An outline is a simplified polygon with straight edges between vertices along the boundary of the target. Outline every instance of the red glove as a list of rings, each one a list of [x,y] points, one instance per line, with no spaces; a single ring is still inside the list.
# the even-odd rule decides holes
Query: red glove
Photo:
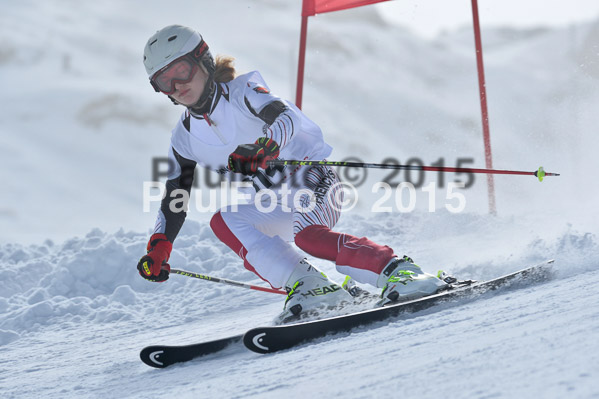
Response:
[[[238,146],[234,152],[229,155],[228,164],[231,171],[235,173],[241,173],[245,175],[252,175],[256,173],[258,168],[266,169],[266,163],[267,161],[276,159],[279,155],[279,146],[274,140],[264,137],[262,137],[257,140],[255,144],[243,144]]]
[[[166,281],[169,277],[170,270],[170,266],[167,262],[170,256],[172,249],[172,244],[164,234],[153,234],[148,243],[147,248],[148,254],[142,257],[138,263],[137,268],[141,276],[149,281],[160,282]]]

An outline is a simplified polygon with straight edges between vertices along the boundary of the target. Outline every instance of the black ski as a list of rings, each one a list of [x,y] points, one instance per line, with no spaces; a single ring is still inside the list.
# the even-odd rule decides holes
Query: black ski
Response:
[[[474,283],[468,286],[452,289],[430,296],[415,300],[341,316],[295,324],[254,328],[246,332],[242,339],[247,348],[258,353],[269,353],[291,348],[301,343],[325,336],[332,333],[348,331],[355,327],[396,318],[402,314],[417,312],[431,307],[444,301],[509,286],[547,280],[552,276],[552,267],[553,259],[522,270],[487,281]]]
[[[237,335],[212,341],[188,345],[178,346],[169,346],[157,345],[144,348],[140,353],[140,357],[143,362],[149,366],[159,368],[164,368],[175,363],[190,361],[195,358],[218,352],[223,350],[232,345],[241,341],[244,335]]]
[[[144,348],[140,353],[140,357],[143,362],[151,367],[164,368],[176,363],[189,361],[199,357],[219,352],[242,341],[250,349],[259,353],[268,353],[290,348],[296,345],[336,332],[348,331],[355,327],[394,318],[404,313],[411,313],[426,309],[443,301],[495,289],[509,285],[528,284],[532,282],[546,280],[551,277],[551,266],[553,259],[535,266],[494,279],[483,282],[476,282],[468,286],[463,286],[431,296],[412,301],[342,316],[295,324],[279,326],[257,328],[250,330],[245,334],[227,337],[207,342],[178,346],[155,345]]]

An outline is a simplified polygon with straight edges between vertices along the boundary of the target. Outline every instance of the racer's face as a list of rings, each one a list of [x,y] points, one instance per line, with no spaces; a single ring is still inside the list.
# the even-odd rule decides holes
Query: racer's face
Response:
[[[208,76],[203,70],[202,68],[197,67],[193,76],[190,81],[183,83],[175,81],[174,86],[175,91],[170,95],[179,103],[186,106],[192,106],[198,102],[206,84]]]

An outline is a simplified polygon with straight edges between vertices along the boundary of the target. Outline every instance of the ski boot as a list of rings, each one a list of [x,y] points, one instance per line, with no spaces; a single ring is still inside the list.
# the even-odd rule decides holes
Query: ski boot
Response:
[[[297,316],[301,313],[313,313],[317,312],[318,308],[328,308],[337,306],[343,303],[352,301],[352,296],[340,286],[332,281],[323,273],[304,259],[297,264],[285,286],[288,293],[284,307],[284,311],[280,317],[291,316]]]
[[[445,283],[450,284],[456,283],[459,281],[455,277],[449,274],[442,270],[439,270],[437,274],[437,278],[445,282]]]
[[[403,258],[394,257],[383,270],[379,276],[377,283],[377,287],[383,288],[381,295],[381,299],[378,303],[379,306],[383,306],[393,302],[402,302],[420,298],[426,296],[432,295],[446,288],[448,283],[434,275],[423,272],[419,266],[414,264],[412,259],[404,255]]]

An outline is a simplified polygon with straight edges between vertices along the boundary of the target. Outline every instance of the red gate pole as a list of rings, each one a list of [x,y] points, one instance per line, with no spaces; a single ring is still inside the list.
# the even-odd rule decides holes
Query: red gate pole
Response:
[[[485,158],[486,168],[492,169],[492,156],[490,140],[490,134],[488,113],[483,59],[482,46],[477,0],[472,0],[472,7],[474,31],[479,85],[480,100],[482,115],[483,134],[485,153]],[[494,179],[491,173],[487,177],[489,204],[489,212],[494,215],[497,213],[496,208],[494,184]]]
[[[296,99],[295,103],[297,107],[301,109],[302,103],[304,72],[305,60],[306,44],[308,17],[307,15],[302,15],[299,52],[298,69],[297,81],[296,90]]]

